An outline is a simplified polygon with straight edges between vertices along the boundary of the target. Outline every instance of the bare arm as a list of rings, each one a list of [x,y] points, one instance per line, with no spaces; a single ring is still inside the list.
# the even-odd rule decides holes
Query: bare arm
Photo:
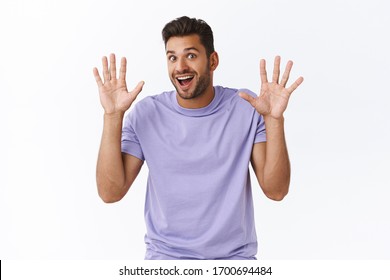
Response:
[[[290,180],[290,165],[289,158],[284,135],[284,120],[278,121],[268,120],[266,122],[267,142],[260,143],[256,143],[253,147],[251,159],[251,163],[264,194],[269,198],[277,201],[282,200],[287,193],[288,193]]]
[[[302,77],[298,78],[290,87],[286,88],[287,83],[292,66],[292,61],[288,62],[284,73],[279,83],[280,67],[280,57],[276,56],[274,64],[274,68],[272,82],[268,82],[265,66],[265,60],[261,60],[260,65],[260,73],[262,85],[260,95],[256,98],[244,93],[240,93],[240,96],[246,100],[256,109],[259,114],[263,115],[265,123],[267,135],[267,142],[255,144],[252,151],[251,162],[260,185],[268,198],[275,200],[282,200],[289,190],[290,176],[290,163],[285,139],[283,114],[287,107],[288,101],[291,94],[303,81]]]
[[[141,169],[143,161],[133,156],[121,152],[121,136],[123,115],[119,114],[113,115],[108,115],[104,114],[104,123],[102,139],[98,156],[96,178],[99,196],[101,197],[103,201],[110,203],[118,201],[124,197]]]
[[[110,59],[110,70],[108,67],[108,62],[106,57],[102,58],[104,83],[101,78],[96,67],[93,71],[95,78],[99,88],[99,94],[101,103],[104,109],[104,121],[103,132],[98,157],[96,173],[96,177],[98,192],[103,201],[108,203],[119,201],[125,195],[141,169],[143,161],[133,156],[121,153],[121,136],[123,119],[125,111],[129,108],[141,90],[144,82],[140,82],[133,91],[128,92],[125,79],[126,73],[126,59],[122,57],[119,78],[116,77],[116,66],[115,55],[111,54]]]

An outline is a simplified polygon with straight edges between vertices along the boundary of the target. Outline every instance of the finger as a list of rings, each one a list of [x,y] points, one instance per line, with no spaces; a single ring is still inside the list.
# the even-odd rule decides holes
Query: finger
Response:
[[[140,81],[134,89],[130,92],[134,97],[134,100],[142,90],[142,89],[144,85],[144,81]]]
[[[266,61],[263,59],[261,59],[260,62],[260,72],[261,82],[264,83],[268,83],[267,77],[266,66]]]
[[[127,62],[125,57],[122,57],[121,62],[120,71],[119,78],[120,80],[124,80],[124,82],[126,78],[126,74]]]
[[[98,85],[98,87],[104,86],[103,85],[103,83],[100,76],[97,68],[95,68],[97,67],[93,68],[93,73],[96,81]]]
[[[248,94],[243,92],[239,92],[239,96],[248,102],[249,102],[253,107],[256,99],[252,96]]]
[[[288,61],[287,65],[281,80],[280,83],[283,87],[285,87],[288,81],[291,69],[293,65],[293,62],[292,61]]]
[[[276,56],[274,62],[274,67],[272,81],[274,83],[278,83],[280,72],[280,60],[281,60],[280,56]]]
[[[287,87],[287,92],[290,94],[302,83],[304,79],[302,78],[304,77],[299,77],[288,89]]]
[[[105,55],[102,59],[103,69],[103,74],[104,82],[106,82],[110,80],[110,75],[108,69],[108,61],[106,56]]]
[[[115,54],[111,54],[110,57],[110,75],[111,79],[116,79],[116,63]]]

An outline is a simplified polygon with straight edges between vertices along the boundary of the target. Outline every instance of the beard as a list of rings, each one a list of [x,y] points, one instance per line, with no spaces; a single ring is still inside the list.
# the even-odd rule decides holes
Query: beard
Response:
[[[194,99],[202,95],[210,84],[211,80],[209,67],[209,63],[208,62],[204,73],[200,76],[198,81],[196,81],[196,83],[195,87],[193,91],[182,92],[180,88],[176,85],[174,81],[172,81],[173,84],[179,96],[183,99]],[[190,72],[183,72],[185,73],[180,73],[183,74],[190,74]]]

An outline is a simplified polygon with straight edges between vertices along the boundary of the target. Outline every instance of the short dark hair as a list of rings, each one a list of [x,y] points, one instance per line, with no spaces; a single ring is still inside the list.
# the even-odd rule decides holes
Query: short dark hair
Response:
[[[203,46],[205,47],[208,58],[214,51],[214,42],[213,33],[211,27],[204,21],[200,19],[192,18],[186,17],[188,16],[184,16],[175,19],[170,22],[166,24],[162,31],[162,36],[166,47],[166,45],[168,40],[172,37],[180,37],[188,35],[192,35],[194,34],[198,35]]]

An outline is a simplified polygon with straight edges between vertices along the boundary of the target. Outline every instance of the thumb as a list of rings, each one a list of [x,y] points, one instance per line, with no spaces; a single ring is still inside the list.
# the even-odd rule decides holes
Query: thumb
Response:
[[[133,98],[136,98],[140,92],[141,92],[145,82],[144,81],[140,81],[137,85],[130,93],[131,94],[135,97]]]
[[[256,99],[252,96],[248,94],[243,92],[239,92],[239,96],[248,102],[253,106],[254,106],[254,103]]]

